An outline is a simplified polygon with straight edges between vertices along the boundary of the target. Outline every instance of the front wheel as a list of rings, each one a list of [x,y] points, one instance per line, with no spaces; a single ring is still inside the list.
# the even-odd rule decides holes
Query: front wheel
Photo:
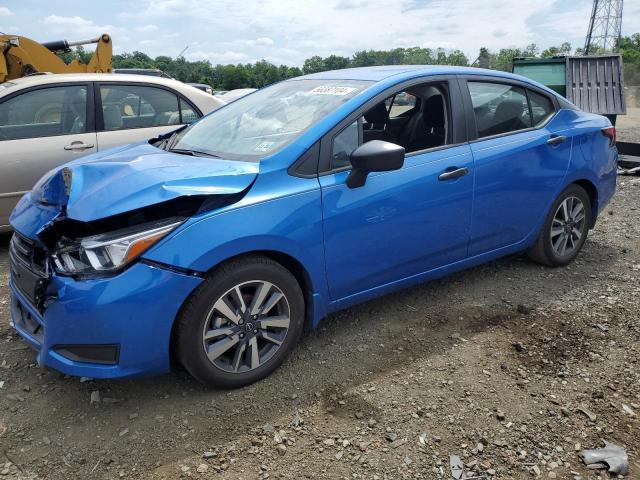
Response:
[[[546,219],[539,237],[535,244],[528,252],[529,257],[539,263],[550,266],[562,266],[568,264],[577,256],[585,241],[588,233],[591,216],[591,208],[590,199],[586,191],[580,186],[572,184],[561,193],[552,206]]]
[[[247,385],[268,376],[282,363],[298,342],[304,326],[304,297],[295,277],[281,265],[265,257],[250,257],[232,261],[218,268],[188,299],[178,319],[176,334],[176,346],[179,359],[188,372],[201,382],[214,387],[233,388]]]

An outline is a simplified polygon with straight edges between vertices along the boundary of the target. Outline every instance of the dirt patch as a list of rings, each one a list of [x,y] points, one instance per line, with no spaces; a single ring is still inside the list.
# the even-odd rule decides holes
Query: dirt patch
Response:
[[[607,478],[586,469],[577,458],[576,447],[598,447],[602,438],[624,445],[630,456],[633,473],[627,478],[639,478],[640,350],[640,178],[621,178],[618,195],[601,217],[577,261],[563,269],[542,268],[520,255],[506,258],[340,312],[323,321],[318,329],[305,337],[290,359],[269,379],[236,391],[207,391],[182,371],[161,377],[124,381],[82,381],[35,367],[33,352],[10,330],[8,316],[7,238],[0,240],[0,383],[0,474],[8,478],[86,479],[137,478],[155,479],[362,478],[373,479],[450,478],[449,455],[460,455],[468,471],[480,478]],[[101,402],[91,404],[92,392],[98,391]]]

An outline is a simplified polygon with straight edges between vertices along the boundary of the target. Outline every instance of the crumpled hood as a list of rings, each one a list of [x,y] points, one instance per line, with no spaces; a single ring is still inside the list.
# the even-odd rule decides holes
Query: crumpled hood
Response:
[[[87,222],[167,201],[181,196],[202,195],[222,195],[239,193],[250,186],[258,174],[259,164],[255,163],[176,154],[159,149],[145,142],[88,156],[69,163],[51,173],[36,184],[31,194],[31,201],[62,208],[66,206],[66,218]]]

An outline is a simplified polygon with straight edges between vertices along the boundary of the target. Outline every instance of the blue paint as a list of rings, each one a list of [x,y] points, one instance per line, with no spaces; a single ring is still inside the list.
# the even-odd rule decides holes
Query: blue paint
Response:
[[[169,350],[170,334],[174,319],[183,300],[202,280],[196,277],[185,275],[138,263],[117,276],[107,279],[76,281],[70,278],[54,277],[48,289],[48,293],[57,296],[57,300],[47,307],[43,315],[30,305],[14,284],[10,282],[12,318],[17,318],[17,301],[44,327],[44,341],[40,342],[18,327],[18,331],[36,351],[39,363],[72,375],[100,378],[128,377],[143,374],[165,373],[169,371]],[[120,344],[119,365],[101,365],[71,361],[54,351],[53,347],[62,344]]]
[[[32,194],[34,202],[53,197],[54,201],[49,203],[60,206],[59,199],[65,199],[67,218],[87,222],[188,195],[214,195],[238,193],[248,187],[258,174],[259,165],[255,163],[181,155],[158,149],[145,142],[132,145],[128,148],[119,148],[94,154],[67,164],[60,168]],[[65,170],[71,173],[70,193],[67,198],[60,190],[66,188],[62,177]]]
[[[391,66],[323,72],[303,78],[365,80],[375,82],[304,132],[295,141],[257,163],[176,155],[143,143],[102,152],[65,165],[71,173],[70,193],[65,199],[62,173],[59,169],[21,200],[11,218],[12,227],[23,235],[36,240],[49,223],[62,215],[87,222],[187,195],[215,195],[247,191],[236,203],[194,215],[142,256],[155,266],[140,261],[113,277],[80,281],[53,275],[46,294],[55,299],[41,313],[33,309],[11,281],[13,316],[18,302],[46,327],[42,343],[18,330],[37,351],[39,362],[69,374],[107,378],[166,372],[169,368],[169,344],[174,320],[181,305],[203,279],[181,272],[199,272],[201,277],[229,258],[252,252],[278,253],[300,264],[306,273],[311,327],[329,313],[402,288],[529,248],[535,241],[552,202],[567,185],[578,181],[591,183],[597,192],[595,215],[600,212],[615,192],[617,154],[601,131],[610,124],[604,117],[568,109],[561,110],[542,128],[470,142],[407,156],[401,170],[370,174],[364,187],[353,189],[345,187],[346,171],[307,178],[291,176],[287,169],[334,126],[373,97],[398,83],[416,78],[432,79],[440,75],[482,75],[505,79],[513,78],[541,88],[537,83],[508,73],[455,67]],[[116,343],[122,346],[120,360],[116,367],[69,361],[51,350],[59,343]],[[439,174],[452,168],[469,168],[469,174],[451,182],[438,181]],[[545,144],[552,134],[567,136],[567,141],[554,147]]]

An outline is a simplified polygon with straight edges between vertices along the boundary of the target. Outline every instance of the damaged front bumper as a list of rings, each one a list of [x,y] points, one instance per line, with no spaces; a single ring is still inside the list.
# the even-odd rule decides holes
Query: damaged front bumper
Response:
[[[27,293],[20,289],[13,274],[10,281],[12,322],[15,329],[37,352],[38,365],[49,367],[70,375],[97,378],[116,378],[169,372],[170,366],[170,340],[173,323],[180,307],[186,298],[202,280],[198,277],[168,270],[141,261],[113,277],[100,279],[80,280],[53,275],[48,279],[41,308],[37,308]]]
[[[257,177],[259,164],[179,155],[142,143],[82,158],[47,174],[20,201],[12,213],[10,223],[16,233],[11,243],[11,316],[14,327],[37,351],[38,364],[72,375],[99,378],[126,377],[167,372],[170,367],[170,341],[173,324],[181,305],[202,280],[197,274],[145,261],[143,255],[157,243],[170,241],[170,234],[194,215],[233,204],[247,192]]]

